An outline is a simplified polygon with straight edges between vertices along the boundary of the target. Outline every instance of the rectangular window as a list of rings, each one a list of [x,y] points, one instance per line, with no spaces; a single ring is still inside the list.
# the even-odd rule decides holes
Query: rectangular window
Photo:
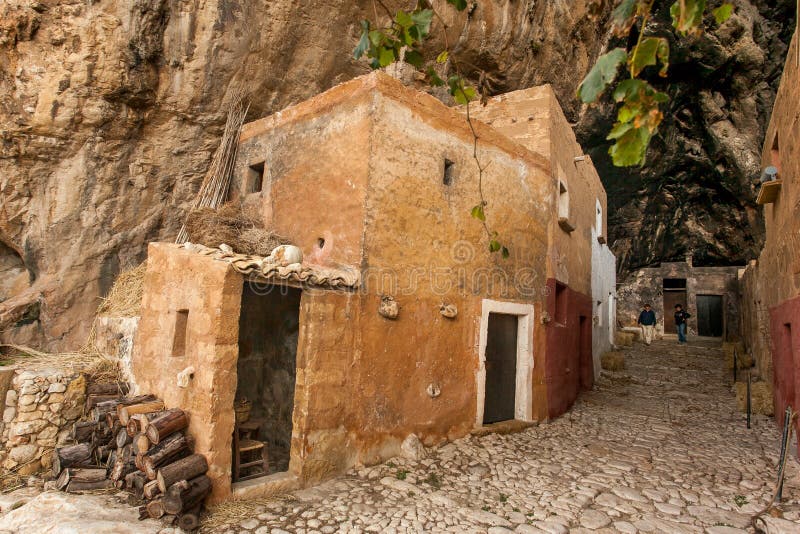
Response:
[[[186,346],[188,323],[188,316],[189,312],[186,308],[182,310],[177,310],[176,312],[173,343],[172,350],[172,356],[177,357],[185,355],[186,350]]]
[[[454,162],[453,162],[445,158],[444,163],[443,180],[443,184],[447,186],[452,185],[453,181],[454,167]]]
[[[569,219],[569,193],[567,189],[566,185],[563,181],[559,181],[558,213],[558,217],[561,219]]]
[[[686,279],[672,278],[664,278],[663,281],[663,288],[669,290],[678,289],[685,290],[687,286],[686,283]]]
[[[247,177],[244,189],[245,194],[257,193],[262,191],[265,171],[265,162],[261,162],[249,166],[247,174]]]
[[[557,324],[565,325],[567,321],[567,296],[566,285],[556,282],[555,295],[555,302],[554,319]]]

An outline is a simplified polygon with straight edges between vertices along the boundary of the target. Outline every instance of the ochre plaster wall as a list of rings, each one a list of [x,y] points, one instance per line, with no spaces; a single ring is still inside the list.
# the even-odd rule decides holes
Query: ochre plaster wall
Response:
[[[208,475],[212,480],[212,503],[230,496],[230,461],[231,441],[234,423],[232,410],[237,381],[236,364],[238,353],[238,326],[243,278],[226,263],[217,261],[170,244],[151,243],[149,247],[140,322],[134,347],[132,369],[138,388],[138,393],[155,395],[162,399],[168,408],[178,407],[188,412],[190,417],[189,433],[195,440],[195,452],[206,455],[210,466]],[[181,356],[172,356],[177,310],[188,310],[185,353]],[[194,377],[187,388],[177,387],[176,375],[190,366],[194,367]]]
[[[798,36],[796,32],[790,45],[782,79],[776,98],[762,153],[762,168],[772,165],[779,168],[778,177],[783,182],[775,202],[764,206],[766,233],[765,244],[757,262],[751,262],[743,276],[742,307],[747,316],[743,321],[742,334],[746,345],[754,356],[763,377],[773,380],[778,425],[783,423],[782,409],[791,404],[796,410],[800,404],[800,384],[796,385],[800,372],[800,267],[800,144],[798,140],[800,136],[800,68],[797,63],[798,51]]]

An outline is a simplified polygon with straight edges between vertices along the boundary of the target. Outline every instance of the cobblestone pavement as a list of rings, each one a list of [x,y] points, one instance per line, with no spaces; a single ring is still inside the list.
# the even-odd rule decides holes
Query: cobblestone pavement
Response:
[[[471,436],[429,451],[429,457],[418,462],[398,458],[379,466],[356,470],[316,488],[304,490],[279,500],[251,501],[217,509],[207,523],[206,532],[223,533],[443,532],[535,533],[590,532],[706,532],[716,534],[751,532],[750,517],[765,506],[773,491],[780,435],[771,419],[755,415],[752,430],[746,430],[744,416],[736,411],[729,377],[719,345],[697,342],[684,347],[662,340],[645,349],[641,344],[626,352],[626,371],[604,374],[596,389],[582,396],[571,411],[557,420],[515,434]],[[784,507],[786,532],[800,531],[798,472],[795,461],[789,461]]]

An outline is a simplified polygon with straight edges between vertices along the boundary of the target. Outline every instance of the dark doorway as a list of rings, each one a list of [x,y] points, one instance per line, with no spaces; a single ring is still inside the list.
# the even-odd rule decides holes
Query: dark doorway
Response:
[[[518,322],[518,316],[498,313],[490,313],[488,319],[487,342],[485,354],[485,365],[486,373],[483,423],[486,424],[515,419],[515,414],[517,340]]]
[[[687,291],[686,290],[686,279],[668,278],[663,279],[664,325],[664,329],[665,333],[677,333],[676,325],[674,320],[675,306],[679,304],[686,310]]]
[[[723,310],[722,296],[716,295],[696,295],[698,334],[701,336],[722,337],[724,333]]]
[[[236,397],[237,417],[234,438],[234,479],[243,479],[288,470],[291,440],[299,324],[300,290],[281,286],[255,286],[245,282],[243,291],[239,329],[239,355],[237,365],[237,388]],[[243,400],[250,404],[249,416],[242,413],[247,407]]]

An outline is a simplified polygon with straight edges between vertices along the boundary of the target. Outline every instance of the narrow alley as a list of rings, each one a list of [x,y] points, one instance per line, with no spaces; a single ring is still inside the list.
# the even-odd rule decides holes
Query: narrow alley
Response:
[[[570,412],[555,421],[514,434],[472,436],[430,451],[428,457],[418,462],[398,458],[379,466],[354,471],[318,487],[300,491],[284,499],[227,503],[215,509],[204,525],[204,531],[217,533],[346,532],[632,532],[701,532],[718,533],[752,532],[751,516],[764,507],[773,493],[781,434],[771,419],[754,415],[751,431],[746,429],[744,414],[737,413],[722,350],[718,344],[695,342],[683,347],[667,341],[657,341],[650,348],[639,344],[626,352],[626,370],[604,374],[595,390],[582,396]],[[789,460],[784,491],[784,518],[797,522],[799,518],[796,462]]]

